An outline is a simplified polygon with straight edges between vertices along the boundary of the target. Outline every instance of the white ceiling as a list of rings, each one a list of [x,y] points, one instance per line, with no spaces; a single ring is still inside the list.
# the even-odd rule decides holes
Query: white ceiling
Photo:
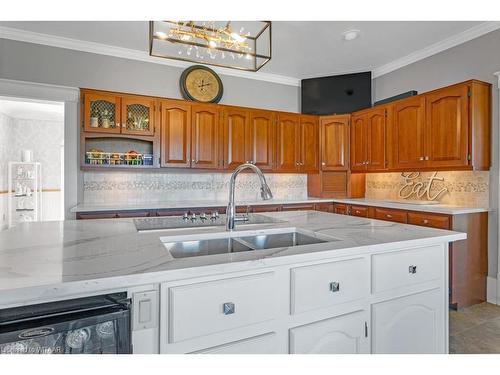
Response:
[[[0,112],[14,119],[28,119],[44,121],[62,121],[64,118],[64,103],[52,102],[40,102],[11,99],[5,99],[0,97]]]
[[[334,74],[338,74],[376,69],[406,58],[410,55],[427,50],[432,50],[435,45],[454,38],[468,31],[481,27],[482,22],[477,21],[303,21],[282,21],[273,23],[273,58],[260,72],[299,79]],[[30,21],[0,22],[0,26],[25,30],[33,32],[91,42],[145,52],[148,50],[148,22],[142,21]],[[342,40],[341,33],[350,29],[359,29],[361,33],[359,38],[349,42]]]

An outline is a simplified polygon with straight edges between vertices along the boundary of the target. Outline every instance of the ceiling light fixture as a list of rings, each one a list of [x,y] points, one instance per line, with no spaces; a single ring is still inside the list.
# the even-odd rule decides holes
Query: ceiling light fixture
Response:
[[[352,30],[348,30],[342,33],[343,40],[347,41],[351,41],[359,37],[360,34],[360,30],[354,29],[350,29]]]
[[[267,21],[150,21],[150,52],[151,56],[196,62],[200,64],[201,60],[207,64],[249,71],[257,71],[271,59],[271,22]],[[196,48],[196,53],[191,54],[192,47]],[[210,57],[210,62],[204,59]]]

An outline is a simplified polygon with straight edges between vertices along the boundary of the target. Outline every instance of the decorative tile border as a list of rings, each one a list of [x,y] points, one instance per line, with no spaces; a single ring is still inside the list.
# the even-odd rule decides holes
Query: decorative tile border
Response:
[[[229,185],[229,173],[117,173],[95,172],[85,172],[83,186],[85,203],[90,203],[134,201],[138,202],[145,201],[186,200],[210,200],[227,198]],[[307,175],[299,174],[266,174],[266,179],[275,197],[279,199],[301,199],[307,197]],[[246,200],[260,199],[260,182],[255,174],[245,173],[240,175],[236,183],[237,195]]]

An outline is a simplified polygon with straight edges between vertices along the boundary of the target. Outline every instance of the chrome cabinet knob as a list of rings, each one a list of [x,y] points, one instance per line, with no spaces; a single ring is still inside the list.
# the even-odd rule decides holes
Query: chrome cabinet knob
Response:
[[[409,268],[409,273],[412,274],[416,274],[417,270],[417,266],[414,265],[410,265]]]
[[[337,292],[340,290],[340,283],[336,281],[334,282],[330,282],[329,287],[329,289],[332,293]]]
[[[388,218],[392,218],[392,215],[388,214],[385,216]]]
[[[427,219],[425,219],[421,222],[424,224],[428,224],[429,222],[429,220]]]
[[[429,156],[425,156],[425,160],[428,161],[429,160]]]
[[[420,159],[418,160],[423,161],[424,159],[424,157],[422,156],[418,158]]]
[[[326,162],[323,162],[321,163],[323,167],[324,166],[326,165]]]
[[[227,303],[223,303],[223,314],[226,315],[230,315],[235,313],[235,304],[231,302],[225,302]]]

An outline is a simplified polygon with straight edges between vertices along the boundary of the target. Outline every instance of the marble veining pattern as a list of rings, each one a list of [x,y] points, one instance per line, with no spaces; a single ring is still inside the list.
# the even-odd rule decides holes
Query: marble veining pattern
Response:
[[[149,173],[131,172],[127,173],[85,172],[83,185],[84,195],[83,203],[151,202],[189,200],[218,200],[227,199],[230,173],[171,173],[161,172]],[[275,198],[282,199],[302,199],[307,197],[307,175],[299,174],[266,174],[266,178]],[[254,200],[260,199],[260,184],[255,174],[245,173],[239,175],[236,184],[237,199]]]
[[[328,214],[314,211],[268,213],[264,214],[285,221],[281,223],[259,225],[257,229],[294,227],[334,237],[337,241],[301,246],[184,258],[173,258],[160,241],[161,236],[178,235],[187,236],[206,233],[225,232],[223,227],[163,231],[137,232],[131,219],[94,220],[54,222],[41,222],[24,224],[0,233],[0,305],[15,301],[19,303],[27,299],[27,293],[59,296],[73,287],[72,293],[107,288],[122,288],[127,285],[138,285],[163,281],[178,274],[200,276],[209,272],[219,272],[223,270],[247,270],[257,267],[278,265],[286,262],[324,259],[324,252],[329,250],[329,257],[353,255],[401,247],[422,246],[463,239],[465,235],[460,233],[355,217]],[[256,229],[239,225],[239,231]],[[21,287],[25,292],[19,293]]]
[[[437,177],[442,177],[445,181],[434,181],[430,188],[431,193],[435,194],[442,189],[447,188],[447,192],[439,196],[437,200],[442,204],[470,207],[489,207],[489,171],[447,171],[445,172],[438,172]],[[401,173],[379,173],[366,175],[366,198],[382,200],[389,199],[398,199],[398,191],[404,184],[404,180],[401,176]],[[421,172],[419,178],[414,182],[426,182],[432,172]],[[417,199],[413,197],[411,199]]]

